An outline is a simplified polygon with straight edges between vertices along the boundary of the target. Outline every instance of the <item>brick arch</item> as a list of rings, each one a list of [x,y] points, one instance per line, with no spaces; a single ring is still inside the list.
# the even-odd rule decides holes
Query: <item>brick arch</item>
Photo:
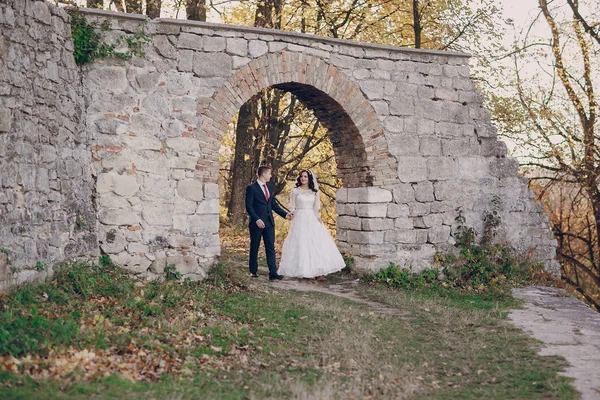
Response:
[[[384,135],[384,129],[375,111],[356,83],[335,67],[319,58],[285,51],[280,53],[272,53],[253,60],[241,68],[215,93],[210,101],[200,106],[199,113],[203,115],[203,120],[200,130],[206,151],[204,157],[198,161],[197,176],[205,181],[216,182],[218,175],[218,161],[217,156],[221,139],[231,121],[242,105],[258,92],[270,86],[293,93],[308,108],[312,110],[321,123],[328,129],[328,134],[332,142],[338,168],[338,174],[345,187],[379,186],[397,179],[396,167],[397,161],[389,153]]]

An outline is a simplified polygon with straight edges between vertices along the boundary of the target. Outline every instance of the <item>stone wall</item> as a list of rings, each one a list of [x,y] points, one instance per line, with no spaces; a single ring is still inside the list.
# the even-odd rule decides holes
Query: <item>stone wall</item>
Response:
[[[0,247],[6,251],[0,259],[0,289],[51,273],[52,266],[59,261],[97,252],[97,239],[95,233],[96,218],[93,206],[93,183],[88,139],[82,125],[85,106],[79,72],[72,55],[73,49],[68,15],[63,10],[50,5],[44,1],[22,0],[1,0],[0,5]]]
[[[313,111],[329,130],[343,187],[337,194],[339,248],[355,257],[359,268],[381,268],[391,261],[420,269],[431,264],[435,250],[453,250],[457,211],[462,210],[467,224],[481,234],[485,214],[497,208],[502,220],[499,240],[506,240],[523,252],[543,260],[549,269],[556,270],[555,245],[546,217],[517,171],[517,162],[506,157],[506,146],[500,142],[470,78],[467,55],[454,53],[416,50],[352,42],[272,30],[172,20],[154,20],[145,29],[154,34],[144,57],[130,60],[106,59],[80,69],[80,78],[62,86],[82,108],[69,117],[73,143],[88,147],[81,155],[80,169],[91,164],[96,181],[93,196],[84,190],[78,192],[89,210],[96,199],[98,243],[100,250],[137,275],[153,278],[173,263],[183,275],[200,280],[219,258],[218,153],[225,130],[242,104],[265,87],[275,87],[292,92]],[[84,9],[88,19],[111,24],[110,40],[139,31],[145,17]],[[4,234],[12,240],[25,240],[13,230]],[[73,65],[65,65],[60,74],[75,72]],[[57,170],[69,162],[68,156],[55,165]],[[57,41],[61,35],[47,35]],[[51,114],[61,117],[61,109]],[[10,165],[20,165],[21,157]],[[30,237],[41,237],[37,230]]]

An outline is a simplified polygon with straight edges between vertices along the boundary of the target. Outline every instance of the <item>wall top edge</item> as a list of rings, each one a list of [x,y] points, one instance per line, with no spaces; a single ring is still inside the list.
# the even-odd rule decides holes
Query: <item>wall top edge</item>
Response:
[[[214,30],[225,30],[276,36],[286,38],[302,39],[317,42],[376,50],[388,51],[398,53],[405,53],[417,55],[427,55],[460,58],[470,58],[472,54],[458,52],[423,49],[418,49],[362,42],[332,38],[310,34],[305,34],[273,29],[252,27],[196,21],[165,18],[159,18],[151,21],[154,23],[192,27],[196,27]],[[148,20],[146,16],[138,14],[132,14],[103,10],[83,8],[78,8],[81,13],[93,16],[142,21]]]

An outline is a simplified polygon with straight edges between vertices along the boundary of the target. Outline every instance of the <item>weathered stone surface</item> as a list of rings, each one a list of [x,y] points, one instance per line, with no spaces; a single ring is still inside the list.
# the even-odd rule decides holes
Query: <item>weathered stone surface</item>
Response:
[[[155,33],[145,55],[131,60],[103,59],[79,69],[71,56],[73,48],[68,15],[46,1],[12,0],[0,7],[0,58],[4,69],[0,69],[0,207],[0,242],[14,247],[15,263],[24,268],[18,279],[37,275],[26,267],[41,259],[49,262],[96,252],[101,248],[134,273],[151,278],[163,272],[170,256],[194,279],[201,279],[220,254],[218,235],[219,218],[218,155],[221,138],[240,106],[264,87],[281,84],[301,97],[330,131],[340,177],[347,189],[337,190],[338,238],[342,247],[370,269],[395,261],[418,268],[431,264],[434,244],[442,248],[453,243],[451,228],[458,206],[466,211],[468,225],[479,231],[493,195],[503,198],[505,238],[553,266],[554,243],[539,205],[534,204],[526,186],[516,176],[516,164],[506,157],[506,147],[496,140],[496,131],[469,77],[468,60],[460,55],[348,44],[327,39],[250,28],[210,29],[204,25],[151,21],[148,30]],[[133,21],[106,14],[92,19],[106,19],[120,30],[107,33],[109,42],[138,29]]]
[[[196,180],[190,179],[178,181],[177,187],[177,191],[179,195],[188,200],[194,201],[198,202],[204,200],[204,193],[203,186],[202,182]]]
[[[383,218],[387,216],[387,210],[388,204],[357,204],[355,207],[356,215],[360,217],[379,218]]]
[[[351,188],[347,189],[347,201],[350,203],[387,203],[392,201],[392,193],[388,190],[383,189],[374,187],[365,187],[363,188]]]
[[[98,178],[96,189],[98,193],[103,193],[111,191],[122,196],[130,196],[136,193],[139,189],[139,185],[137,181],[137,177],[135,175],[121,174],[114,172],[100,174]]]
[[[231,57],[229,55],[222,53],[195,53],[194,60],[193,70],[195,74],[201,77],[214,77],[229,76],[233,65]]]
[[[401,157],[398,161],[398,176],[401,182],[405,182],[410,183],[415,182],[419,182],[427,180],[427,160],[422,157],[413,157],[407,156],[405,157]]]

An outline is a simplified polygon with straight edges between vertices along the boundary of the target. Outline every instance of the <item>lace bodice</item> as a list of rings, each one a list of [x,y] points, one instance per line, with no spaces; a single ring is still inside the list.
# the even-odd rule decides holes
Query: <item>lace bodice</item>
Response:
[[[290,194],[290,211],[294,212],[293,211],[305,209],[312,209],[316,213],[318,213],[320,206],[320,192],[316,192],[316,193],[311,190],[304,190],[300,188],[293,188]]]

